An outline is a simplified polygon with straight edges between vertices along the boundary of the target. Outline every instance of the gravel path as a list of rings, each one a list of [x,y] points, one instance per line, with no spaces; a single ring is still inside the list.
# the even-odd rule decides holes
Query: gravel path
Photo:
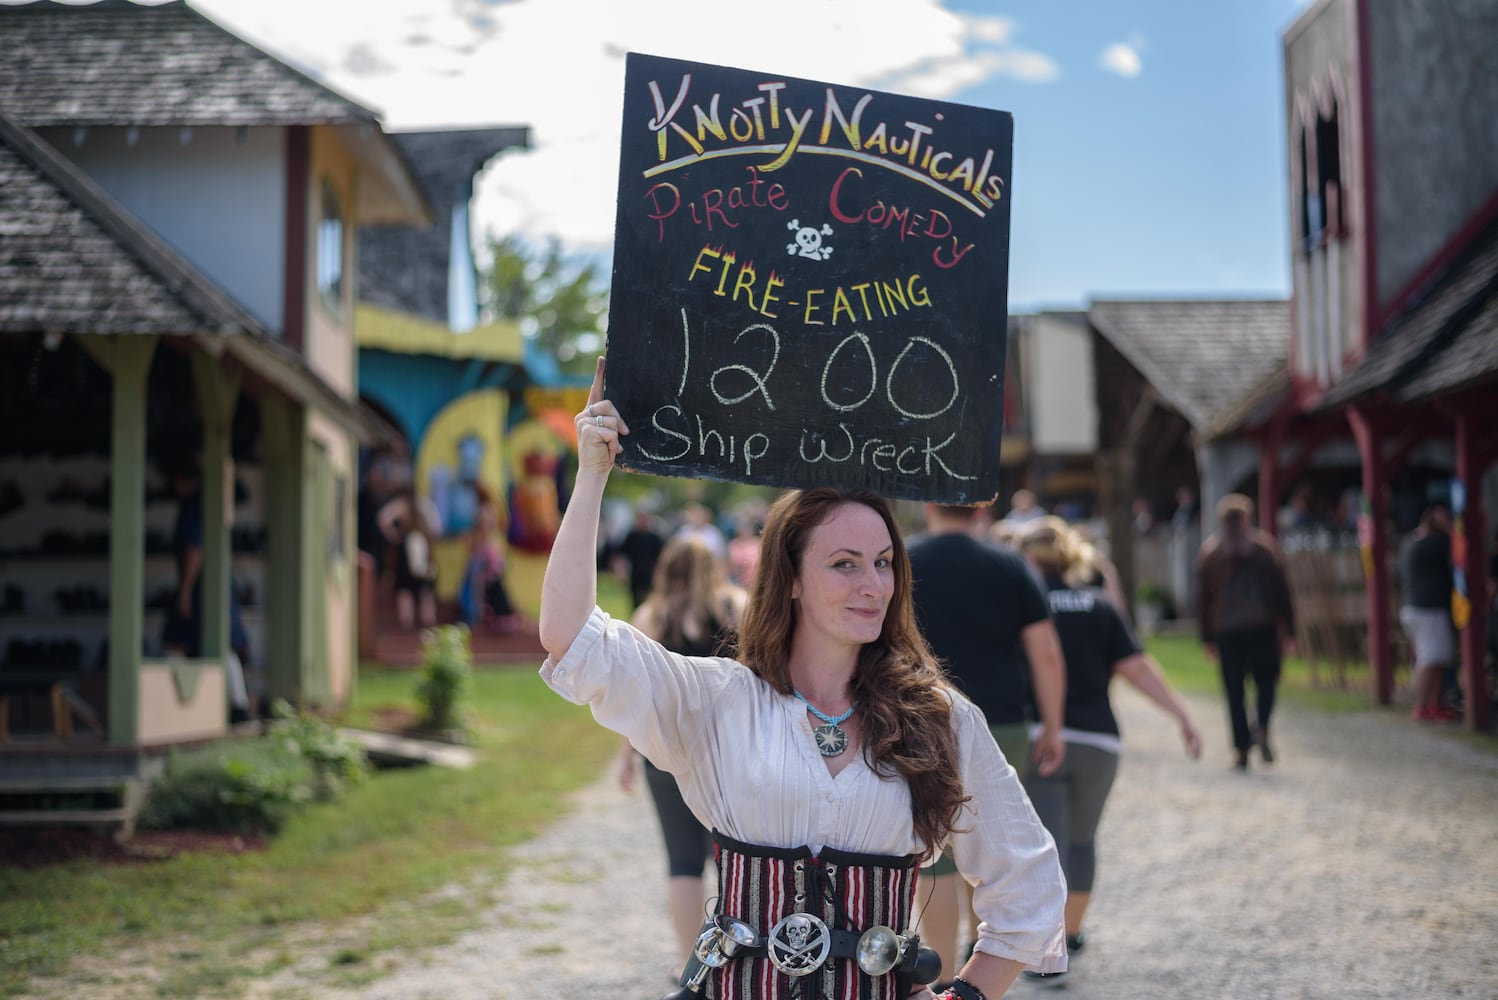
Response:
[[[1498,997],[1498,756],[1471,747],[1453,730],[1416,726],[1392,711],[1327,716],[1286,706],[1276,719],[1277,764],[1241,775],[1228,768],[1224,712],[1214,699],[1194,702],[1208,748],[1201,763],[1187,761],[1167,720],[1133,691],[1122,691],[1118,706],[1127,741],[1125,759],[1101,829],[1099,871],[1086,951],[1076,959],[1063,995],[1079,1000],[1162,998],[1204,1000]],[[400,967],[356,995],[377,1000],[559,997],[652,1000],[668,990],[669,929],[661,908],[663,860],[653,813],[644,794],[625,796],[606,778],[579,794],[572,817],[522,849],[529,878],[504,888],[502,905],[479,916],[471,933]],[[1051,993],[1021,982],[1010,997]]]

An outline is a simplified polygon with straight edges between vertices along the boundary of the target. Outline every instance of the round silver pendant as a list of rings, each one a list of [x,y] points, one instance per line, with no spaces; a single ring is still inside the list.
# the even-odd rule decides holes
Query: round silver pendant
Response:
[[[777,970],[790,977],[802,977],[817,971],[826,961],[830,953],[831,935],[827,925],[817,917],[806,913],[792,913],[783,918],[771,928],[767,942],[768,957]]]
[[[827,724],[815,728],[813,733],[817,748],[824,757],[835,757],[840,755],[845,751],[848,740],[846,732],[838,724]]]

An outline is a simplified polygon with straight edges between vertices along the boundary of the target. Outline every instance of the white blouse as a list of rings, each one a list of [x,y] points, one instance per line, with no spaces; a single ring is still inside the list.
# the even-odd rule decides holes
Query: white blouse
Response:
[[[908,788],[902,780],[880,778],[859,755],[834,777],[816,748],[804,704],[779,692],[732,659],[684,657],[596,608],[560,662],[546,661],[540,675],[557,693],[576,704],[588,704],[599,723],[622,734],[656,766],[675,775],[684,800],[703,824],[744,843],[779,848],[809,847],[815,854],[828,845],[844,851],[900,856],[919,852],[923,846],[915,834]],[[953,716],[965,791],[971,797],[949,842],[955,863],[974,888],[974,908],[982,919],[976,949],[1044,972],[1066,968],[1063,913],[1066,888],[1053,840],[1038,819],[1016,775],[995,744],[980,709],[954,693]]]

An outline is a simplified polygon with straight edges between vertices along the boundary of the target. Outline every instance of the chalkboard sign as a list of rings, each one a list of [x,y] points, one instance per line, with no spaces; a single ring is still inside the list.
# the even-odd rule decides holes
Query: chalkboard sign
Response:
[[[645,473],[780,486],[865,485],[888,497],[966,504],[986,502],[998,494],[1006,332],[1012,116],[1008,113],[711,65],[630,53],[627,62],[605,389],[630,426],[620,464]]]

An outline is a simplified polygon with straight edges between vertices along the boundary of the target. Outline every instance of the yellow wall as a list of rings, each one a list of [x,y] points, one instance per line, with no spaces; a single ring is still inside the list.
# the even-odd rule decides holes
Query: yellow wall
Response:
[[[505,462],[503,429],[507,418],[508,400],[503,390],[490,389],[469,393],[452,402],[433,419],[417,449],[415,465],[416,482],[421,495],[430,496],[433,470],[441,466],[453,474],[460,468],[459,444],[465,437],[473,436],[483,443],[483,454],[478,473],[479,480],[490,489],[503,513],[509,479]],[[469,552],[467,536],[448,536],[433,548],[438,567],[437,592],[442,599],[451,599],[458,593]]]
[[[357,455],[350,435],[316,410],[309,412],[308,436],[325,450],[330,463],[333,479],[327,499],[330,509],[310,512],[314,528],[312,544],[320,549],[312,557],[328,559],[325,595],[327,637],[313,637],[314,647],[325,651],[332,706],[344,706],[351,694],[356,657],[357,582],[355,568],[355,498],[357,491]],[[332,506],[337,503],[339,478],[343,483],[343,501],[341,514]],[[341,521],[342,545],[333,544]],[[342,552],[341,558],[334,558],[334,551]]]
[[[353,330],[357,289],[357,269],[354,208],[357,194],[357,164],[328,128],[314,128],[311,133],[308,202],[305,355],[311,368],[343,396],[353,399],[356,382],[356,348]],[[323,302],[317,286],[317,229],[323,213],[322,192],[324,179],[329,181],[338,195],[343,218],[343,253],[344,295],[338,311],[331,311]]]

